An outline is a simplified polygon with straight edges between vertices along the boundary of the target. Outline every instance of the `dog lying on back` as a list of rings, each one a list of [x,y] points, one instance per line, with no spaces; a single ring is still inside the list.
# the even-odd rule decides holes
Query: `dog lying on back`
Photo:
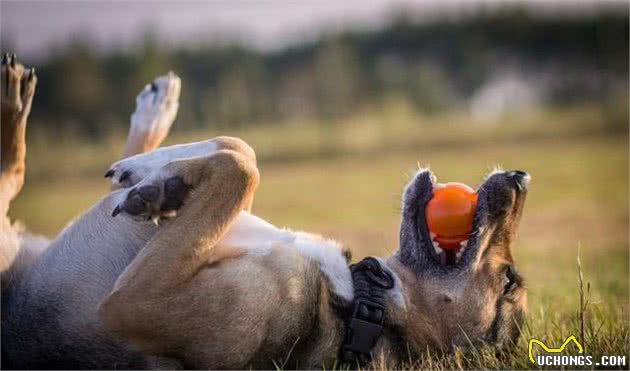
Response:
[[[288,367],[334,367],[344,341],[347,312],[351,312],[356,293],[349,264],[349,253],[337,243],[315,235],[278,228],[250,213],[259,178],[254,151],[239,138],[220,137],[210,140],[152,150],[117,161],[106,174],[112,179],[114,190],[66,228],[28,268],[22,272],[3,302],[2,339],[4,365],[17,368],[139,368],[179,365],[188,368],[272,368],[276,359]],[[406,360],[430,349],[442,351],[479,344],[509,345],[517,338],[525,307],[526,293],[511,254],[512,245],[525,200],[529,175],[520,171],[493,171],[479,188],[473,230],[459,259],[444,264],[443,251],[433,242],[424,219],[424,208],[437,181],[429,170],[420,170],[404,189],[399,248],[392,256],[377,262],[393,281],[384,298],[383,332],[372,349],[373,354],[385,353],[391,360]],[[150,110],[155,97],[168,97],[170,82],[146,88],[138,98],[137,117]],[[147,122],[154,122],[166,111],[154,108]]]

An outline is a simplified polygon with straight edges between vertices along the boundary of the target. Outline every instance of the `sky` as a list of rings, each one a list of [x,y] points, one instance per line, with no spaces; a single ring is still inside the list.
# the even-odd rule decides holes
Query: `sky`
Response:
[[[584,0],[580,1],[562,0],[485,0],[349,0],[291,1],[287,0],[199,1],[56,1],[0,0],[0,33],[3,41],[10,40],[10,48],[25,58],[42,59],[56,48],[61,47],[78,38],[90,40],[99,50],[133,47],[150,31],[166,47],[185,45],[191,46],[229,40],[238,42],[264,50],[272,50],[305,40],[311,40],[322,34],[347,29],[371,29],[380,27],[401,12],[422,20],[438,17],[460,17],[483,10],[511,4],[519,4],[542,14],[553,13],[567,15],[591,13],[612,7],[628,6],[626,1]]]

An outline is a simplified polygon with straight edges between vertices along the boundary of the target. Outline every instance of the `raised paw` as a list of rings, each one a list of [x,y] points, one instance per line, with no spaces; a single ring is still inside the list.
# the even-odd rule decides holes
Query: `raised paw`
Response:
[[[0,99],[2,103],[2,111],[3,123],[11,122],[13,124],[20,122],[24,122],[27,117],[30,110],[37,80],[34,68],[27,70],[22,64],[18,63],[15,54],[10,55],[6,52],[1,60],[0,73]]]
[[[157,78],[149,84],[148,83],[136,98],[136,109],[131,116],[131,123],[126,156],[148,151],[157,148],[166,137],[175,119],[178,110],[181,87],[181,79],[171,71],[168,74]]]
[[[151,220],[157,224],[160,220],[174,217],[177,211],[183,204],[190,190],[190,186],[184,183],[181,177],[175,176],[161,177],[157,176],[152,179],[148,179],[140,183],[128,191],[123,201],[115,207],[112,213],[113,218],[121,213],[125,213],[135,220],[144,221]]]
[[[220,146],[227,146],[226,142],[219,139],[213,139],[194,143],[183,144],[159,148],[150,152],[137,154],[115,162],[105,174],[105,178],[110,178],[114,187],[125,188],[131,187],[161,168],[168,163],[176,159],[196,157],[210,154],[219,149]]]

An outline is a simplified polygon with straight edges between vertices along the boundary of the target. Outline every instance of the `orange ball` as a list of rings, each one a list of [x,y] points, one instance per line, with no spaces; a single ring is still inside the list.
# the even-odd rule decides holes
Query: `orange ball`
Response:
[[[460,248],[460,242],[467,240],[472,228],[472,223],[477,201],[477,194],[472,188],[464,184],[452,182],[454,183],[439,184],[434,187],[432,197],[427,204],[425,210],[425,215],[429,231],[435,235],[435,241],[439,244],[441,248],[449,250],[456,250]]]

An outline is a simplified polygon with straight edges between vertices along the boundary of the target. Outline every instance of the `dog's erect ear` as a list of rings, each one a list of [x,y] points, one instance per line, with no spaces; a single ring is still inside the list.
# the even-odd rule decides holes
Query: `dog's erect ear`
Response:
[[[477,260],[477,264],[487,257],[499,255],[508,260],[512,261],[511,250],[514,239],[521,217],[527,193],[527,187],[531,177],[526,172],[518,170],[511,171],[493,171],[478,189],[478,203],[473,224],[479,231],[471,238],[478,239],[479,245]]]

